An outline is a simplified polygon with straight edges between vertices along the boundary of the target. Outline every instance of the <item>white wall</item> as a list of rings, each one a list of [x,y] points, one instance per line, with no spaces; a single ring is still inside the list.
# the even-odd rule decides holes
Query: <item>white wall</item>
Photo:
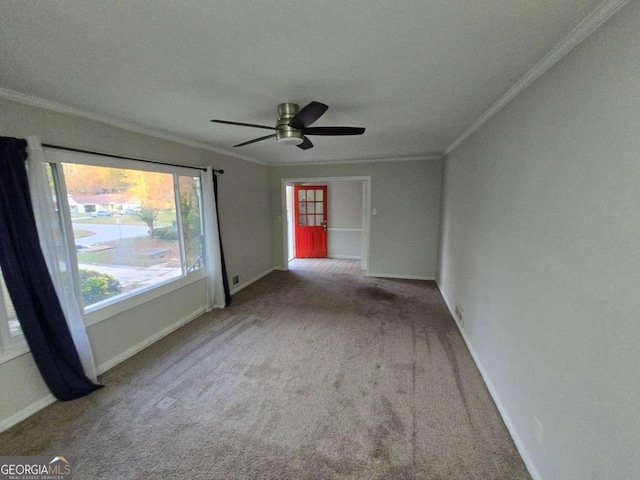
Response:
[[[343,258],[362,259],[363,237],[362,227],[363,219],[363,181],[330,181],[325,183],[327,187],[328,215],[328,258]]]
[[[37,135],[46,143],[107,153],[196,166],[209,165],[225,170],[219,181],[219,217],[229,276],[240,275],[240,283],[236,289],[273,268],[269,175],[268,167],[154,137],[131,132],[89,120],[0,99],[0,135],[18,137]],[[171,292],[165,296],[89,327],[88,332],[99,369],[103,371],[146,344],[202,311],[206,301],[204,280],[202,280]],[[51,398],[36,369],[30,353],[0,364],[0,427],[6,427],[25,414],[46,404]]]
[[[464,309],[463,331],[489,386],[536,478],[551,480],[626,480],[640,476],[640,34],[640,3],[632,1],[451,154],[445,164],[439,285],[452,311],[457,303]],[[533,416],[538,418],[543,428],[540,445],[534,439]]]
[[[377,210],[377,215],[371,217],[370,234],[370,275],[412,278],[435,278],[437,263],[437,251],[439,228],[442,164],[442,160],[416,160],[323,165],[300,165],[271,167],[271,185],[273,216],[273,236],[274,262],[277,268],[283,268],[282,179],[371,176],[371,208]]]
[[[328,190],[328,224],[329,228],[362,228],[362,181],[331,181],[326,183]]]

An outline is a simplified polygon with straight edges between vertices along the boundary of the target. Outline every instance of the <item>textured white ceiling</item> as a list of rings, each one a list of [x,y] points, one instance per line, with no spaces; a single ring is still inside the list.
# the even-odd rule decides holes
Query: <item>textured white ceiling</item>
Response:
[[[601,2],[597,0],[363,0],[339,1],[281,0],[241,1],[167,0],[139,1],[3,0],[0,5],[0,87],[208,144],[266,163],[306,162],[409,157],[441,153]],[[314,126],[333,125],[361,126],[367,129],[362,137],[312,137],[315,148],[305,151],[270,140],[235,149],[231,145],[268,134],[263,130],[213,124],[208,121],[214,118],[270,125],[276,124],[276,104],[289,101],[304,105],[314,99],[331,107]]]

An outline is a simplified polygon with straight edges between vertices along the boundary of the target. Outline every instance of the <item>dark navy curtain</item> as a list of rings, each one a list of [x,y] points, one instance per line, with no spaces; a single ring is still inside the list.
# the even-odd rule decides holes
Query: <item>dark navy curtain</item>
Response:
[[[231,302],[231,297],[226,268],[222,243],[220,221],[218,205],[218,192],[217,177],[214,172],[213,178],[214,194],[216,206],[216,215],[218,219],[218,231],[220,247],[220,253],[222,272],[223,285],[224,289],[225,297],[225,306],[229,306]]]
[[[5,137],[0,137],[0,264],[7,288],[27,342],[43,379],[56,398],[64,401],[84,396],[101,387],[95,384],[85,375],[51,279],[40,247],[29,190],[25,161],[27,157],[25,140]]]

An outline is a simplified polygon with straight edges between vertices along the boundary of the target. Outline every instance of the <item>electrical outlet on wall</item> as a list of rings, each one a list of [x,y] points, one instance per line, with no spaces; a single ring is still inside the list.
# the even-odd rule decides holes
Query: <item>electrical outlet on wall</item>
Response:
[[[540,445],[542,441],[543,428],[540,422],[535,415],[531,418],[533,418],[533,427],[534,437],[538,445]]]
[[[237,275],[232,277],[232,284],[234,284],[235,285],[239,283],[239,275]]]

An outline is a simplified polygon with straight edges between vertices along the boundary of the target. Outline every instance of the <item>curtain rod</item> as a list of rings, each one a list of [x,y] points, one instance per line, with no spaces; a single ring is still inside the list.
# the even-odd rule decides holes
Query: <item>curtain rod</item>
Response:
[[[150,160],[117,155],[109,154],[98,152],[74,148],[58,146],[56,145],[43,143],[42,147],[52,148],[67,151],[95,155],[112,158],[137,161],[154,164],[173,166],[182,168],[195,169],[203,171],[207,169],[203,167],[197,167],[166,163]],[[224,174],[224,170],[220,169],[220,170],[213,169],[214,173]]]

